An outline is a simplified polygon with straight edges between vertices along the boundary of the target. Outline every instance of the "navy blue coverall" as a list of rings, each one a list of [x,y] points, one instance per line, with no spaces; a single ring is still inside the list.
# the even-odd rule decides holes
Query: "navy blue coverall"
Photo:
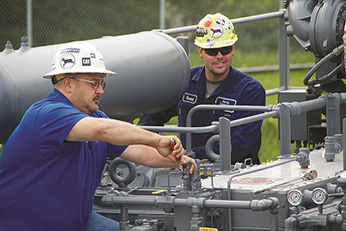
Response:
[[[177,105],[163,112],[150,114],[142,117],[137,125],[145,125],[160,126],[167,122],[173,117],[178,115],[179,126],[186,126],[186,118],[189,111],[192,107],[202,104],[237,105],[252,105],[265,106],[265,91],[260,82],[230,66],[230,71],[227,77],[217,89],[211,94],[209,98],[206,98],[206,79],[204,66],[198,66],[191,69],[191,77],[189,85],[186,91]],[[231,128],[232,163],[238,162],[242,162],[247,158],[252,158],[253,163],[259,163],[258,153],[261,145],[261,129],[262,121],[258,121]],[[212,110],[201,110],[194,113],[192,119],[192,127],[203,126],[209,126],[214,121],[218,121],[221,116],[234,120],[258,114],[260,112],[244,111]],[[202,133],[200,134],[192,134],[192,149],[196,154],[196,158],[201,159],[207,158],[204,147],[208,139],[215,134],[211,133]],[[219,143],[213,145],[213,150],[219,154]],[[183,144],[186,148],[185,134],[181,134],[181,139]]]

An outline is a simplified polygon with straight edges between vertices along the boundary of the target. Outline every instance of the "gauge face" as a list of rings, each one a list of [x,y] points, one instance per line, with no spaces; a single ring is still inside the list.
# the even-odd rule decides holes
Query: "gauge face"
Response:
[[[328,194],[326,190],[322,188],[315,188],[312,192],[312,200],[315,204],[320,205],[324,203],[327,199],[328,198]]]
[[[294,189],[290,190],[287,194],[287,199],[289,203],[293,206],[297,206],[302,202],[303,198],[303,194],[300,190]]]

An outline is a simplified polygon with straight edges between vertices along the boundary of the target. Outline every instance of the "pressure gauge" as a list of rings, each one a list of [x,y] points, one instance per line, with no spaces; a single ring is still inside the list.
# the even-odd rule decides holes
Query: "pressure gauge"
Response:
[[[322,188],[315,188],[312,192],[312,200],[315,204],[320,205],[321,205],[327,200],[328,196],[328,194],[326,190]]]
[[[303,198],[303,194],[300,190],[294,189],[290,190],[287,194],[287,199],[289,203],[293,206],[297,206],[302,202]]]

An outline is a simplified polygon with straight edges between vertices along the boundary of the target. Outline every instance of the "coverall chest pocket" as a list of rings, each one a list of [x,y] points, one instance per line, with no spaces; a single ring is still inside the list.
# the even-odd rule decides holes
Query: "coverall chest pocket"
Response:
[[[235,111],[231,109],[227,109],[229,110],[217,110],[213,111],[214,120],[216,117],[217,121],[219,117],[225,117],[231,120],[234,116]],[[228,106],[232,106],[236,105],[236,100],[228,98],[222,97],[217,97],[215,101],[215,104],[218,105]]]

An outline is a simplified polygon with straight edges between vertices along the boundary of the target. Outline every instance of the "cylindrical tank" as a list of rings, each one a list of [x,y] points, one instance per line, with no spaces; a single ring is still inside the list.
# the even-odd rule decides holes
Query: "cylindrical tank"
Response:
[[[146,113],[158,112],[174,105],[180,98],[188,86],[190,71],[189,61],[185,51],[175,39],[165,34],[158,32],[140,32],[142,33],[112,37],[110,36],[88,41],[100,51],[104,58],[107,69],[117,72],[117,76],[106,78],[107,86],[101,100],[100,107],[109,117],[129,121]],[[0,143],[4,143],[19,122],[25,111],[35,102],[44,98],[53,88],[51,82],[41,77],[50,71],[53,57],[62,44],[56,45],[33,48],[23,47],[16,51],[6,48],[0,55]]]

